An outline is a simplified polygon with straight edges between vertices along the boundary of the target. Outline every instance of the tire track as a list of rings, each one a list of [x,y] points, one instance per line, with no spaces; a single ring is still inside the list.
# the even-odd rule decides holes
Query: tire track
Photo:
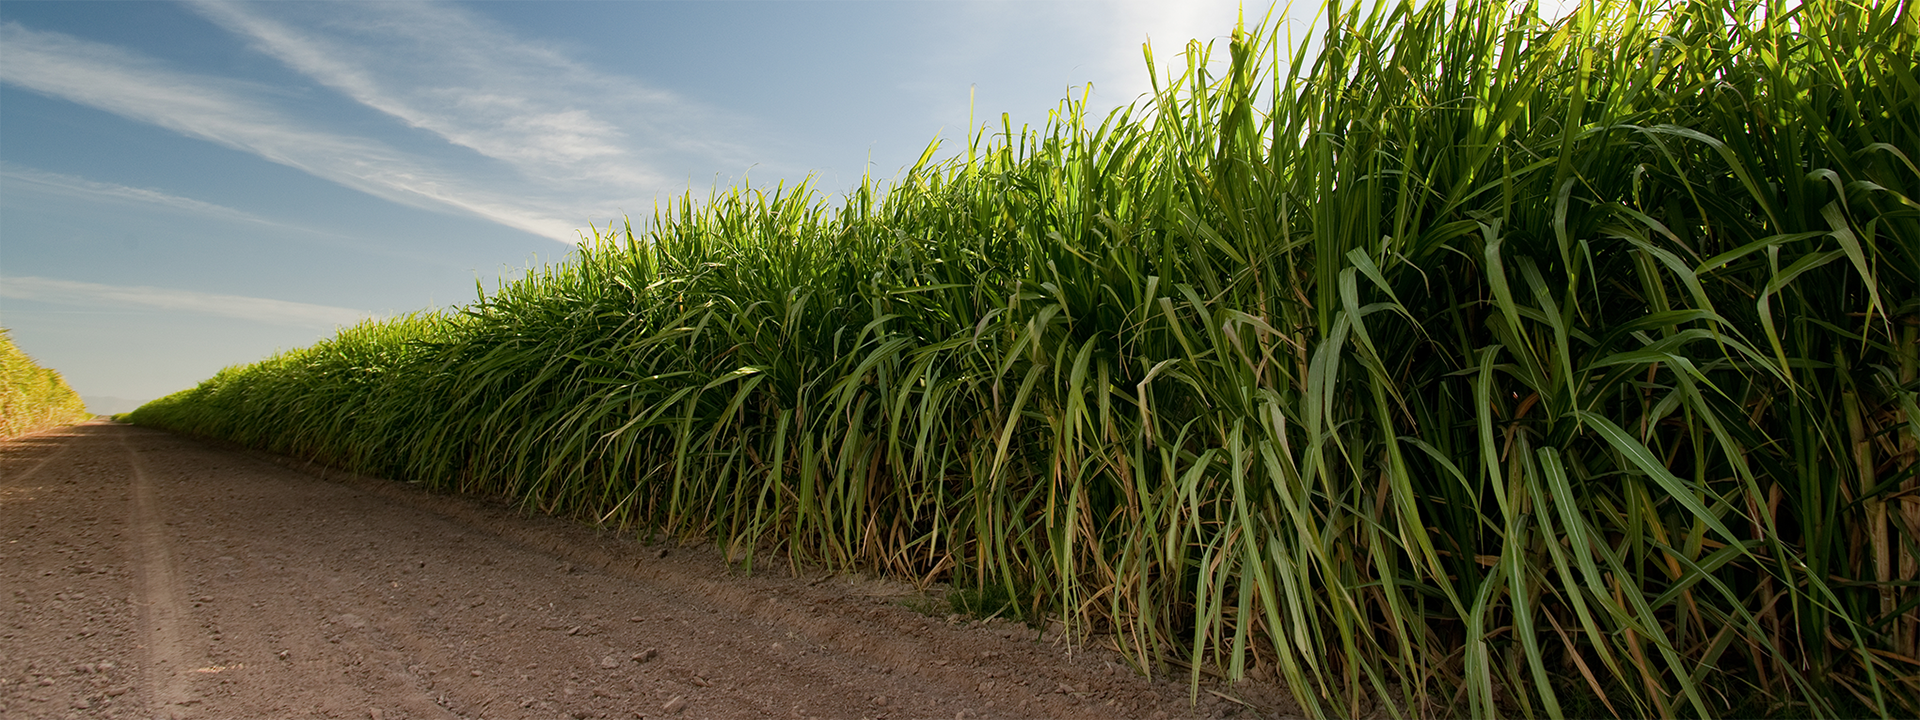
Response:
[[[117,435],[128,456],[133,501],[130,533],[136,546],[134,573],[137,579],[140,636],[144,642],[145,654],[144,670],[146,695],[150,709],[164,716],[190,699],[188,652],[181,638],[181,628],[187,612],[159,504],[142,459],[129,440],[130,432],[124,430]]]

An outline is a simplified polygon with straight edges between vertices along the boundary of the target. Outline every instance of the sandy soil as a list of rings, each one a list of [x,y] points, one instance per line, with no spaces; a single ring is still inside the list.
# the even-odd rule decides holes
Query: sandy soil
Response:
[[[1281,692],[1267,684],[1203,685],[1196,706],[1183,677],[1144,679],[1095,643],[1075,646],[1021,624],[926,614],[930,597],[901,582],[817,573],[736,573],[707,548],[649,545],[473,499],[431,495],[402,483],[328,473],[262,454],[232,450],[149,429],[98,422],[0,443],[0,718],[580,718],[735,717],[940,718],[1272,717],[1292,713]]]

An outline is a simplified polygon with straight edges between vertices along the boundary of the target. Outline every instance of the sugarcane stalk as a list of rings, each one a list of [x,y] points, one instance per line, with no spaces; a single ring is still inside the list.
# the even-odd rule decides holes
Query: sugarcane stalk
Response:
[[[1891,557],[1888,552],[1887,515],[1885,504],[1879,495],[1873,493],[1875,484],[1872,448],[1859,400],[1858,385],[1852,375],[1853,370],[1843,348],[1835,347],[1835,364],[1842,376],[1842,411],[1848,429],[1850,454],[1857,474],[1857,486],[1862,503],[1869,556],[1866,560],[1872,571],[1880,601],[1880,613],[1891,614],[1897,606],[1891,587],[1886,584],[1892,579]]]
[[[1903,324],[1898,345],[1899,379],[1901,388],[1912,387],[1920,370],[1920,315],[1909,315]],[[1909,541],[1920,542],[1920,502],[1915,501],[1916,493],[1920,491],[1920,478],[1910,477],[1901,485],[1900,512]],[[1920,651],[1920,609],[1910,609],[1895,627],[1895,649],[1910,658]],[[1899,473],[1909,471],[1916,463],[1916,446],[1920,441],[1912,430],[1904,405],[1896,406],[1899,441]],[[1920,574],[1920,560],[1911,552],[1900,554],[1899,580],[1910,581]],[[1908,588],[1902,594],[1910,594],[1916,591]]]

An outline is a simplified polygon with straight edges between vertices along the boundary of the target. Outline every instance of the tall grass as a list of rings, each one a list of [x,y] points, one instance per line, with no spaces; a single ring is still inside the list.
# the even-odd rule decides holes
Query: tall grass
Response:
[[[6,329],[0,327],[0,439],[8,439],[45,429],[81,422],[90,417],[80,396],[71,389],[57,371],[41,367],[14,344]]]
[[[945,162],[935,148],[891,186],[868,181],[831,206],[808,186],[680,198],[639,228],[608,226],[564,265],[543,268],[457,311],[369,323],[141,408],[133,418],[456,491],[513,496],[530,509],[928,580],[1004,589],[1026,606],[1112,643],[1146,671],[1280,679],[1313,715],[1535,715],[1908,714],[1920,712],[1916,332],[1920,327],[1920,91],[1913,68],[1919,29],[1906,2],[1591,2],[1555,23],[1497,2],[1328,4],[1316,42],[1284,43],[1272,27],[1236,32],[1221,59],[1191,44],[1146,101],[1100,118],[1068,100],[1043,128],[986,127]]]

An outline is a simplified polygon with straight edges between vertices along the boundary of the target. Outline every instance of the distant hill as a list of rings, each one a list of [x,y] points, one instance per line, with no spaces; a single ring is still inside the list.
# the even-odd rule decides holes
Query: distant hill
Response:
[[[98,415],[109,415],[133,411],[146,401],[110,396],[81,396],[88,412]]]

